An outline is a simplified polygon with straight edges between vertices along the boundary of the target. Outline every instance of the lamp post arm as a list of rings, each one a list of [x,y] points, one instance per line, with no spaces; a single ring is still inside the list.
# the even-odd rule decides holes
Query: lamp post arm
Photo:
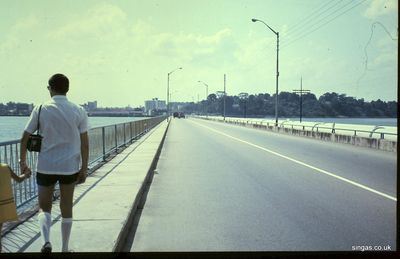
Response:
[[[274,30],[267,24],[263,21],[258,19],[253,19],[253,23],[254,22],[258,21],[261,22],[269,28],[274,34],[279,35],[277,34],[279,33]]]
[[[168,75],[169,75],[176,71],[180,69],[182,69],[182,67],[178,67],[180,68],[177,68],[174,70],[168,73]]]

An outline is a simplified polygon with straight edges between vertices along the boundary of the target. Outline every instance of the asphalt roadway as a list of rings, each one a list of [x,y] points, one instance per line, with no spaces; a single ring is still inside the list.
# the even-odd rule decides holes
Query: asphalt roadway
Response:
[[[173,119],[170,125],[151,186],[135,233],[131,251],[319,251],[396,250],[396,233],[397,173],[396,168],[397,158],[395,153],[280,134],[221,123],[189,118],[191,119]]]

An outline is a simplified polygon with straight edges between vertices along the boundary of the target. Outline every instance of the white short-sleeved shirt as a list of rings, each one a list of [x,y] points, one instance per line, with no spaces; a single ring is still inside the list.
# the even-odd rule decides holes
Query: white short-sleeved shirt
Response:
[[[51,100],[43,104],[40,113],[40,133],[43,137],[42,142],[41,151],[38,156],[37,171],[44,174],[70,175],[78,172],[80,168],[81,158],[81,147],[80,134],[88,131],[88,119],[86,111],[81,107],[69,101],[65,95],[54,95]],[[32,134],[37,130],[38,120],[39,106],[36,106],[32,112],[29,120],[25,128],[25,131]]]

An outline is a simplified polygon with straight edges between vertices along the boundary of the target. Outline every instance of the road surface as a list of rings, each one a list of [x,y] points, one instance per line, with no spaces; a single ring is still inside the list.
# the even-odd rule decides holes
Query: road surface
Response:
[[[151,186],[135,233],[131,251],[338,251],[396,249],[396,167],[397,159],[395,153],[274,133],[215,122],[189,118],[191,119],[172,119]]]

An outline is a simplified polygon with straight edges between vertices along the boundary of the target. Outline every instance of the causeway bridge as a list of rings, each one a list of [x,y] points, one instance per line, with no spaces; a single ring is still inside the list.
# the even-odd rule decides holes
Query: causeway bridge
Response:
[[[343,138],[338,130],[322,133],[313,129],[268,125],[252,121],[222,120],[218,118],[200,117],[191,117],[184,119],[158,117],[128,123],[92,129],[89,133],[90,143],[91,173],[84,184],[77,186],[74,198],[74,220],[69,247],[76,252],[121,252],[177,251],[396,251],[397,165],[397,136],[393,133],[362,136],[358,133]],[[36,216],[35,176],[28,181],[13,186],[20,217],[20,221],[8,223],[2,231],[3,252],[40,252],[41,243]],[[0,162],[10,164],[18,172],[18,141],[11,141],[0,145]],[[50,236],[54,252],[61,251],[60,214],[55,196],[52,215],[53,223]],[[35,154],[31,154],[30,163],[35,169]]]

